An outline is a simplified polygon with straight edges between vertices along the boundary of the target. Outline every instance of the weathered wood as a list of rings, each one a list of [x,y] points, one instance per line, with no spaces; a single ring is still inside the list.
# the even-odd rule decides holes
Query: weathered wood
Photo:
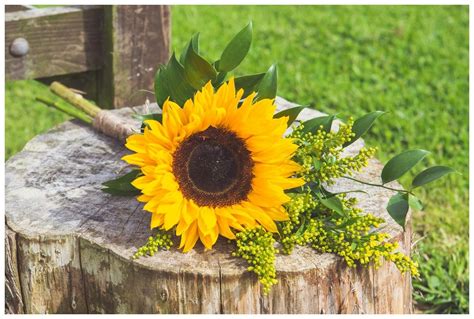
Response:
[[[30,5],[5,5],[5,13],[21,11],[34,9],[36,8]]]
[[[36,137],[6,163],[6,223],[17,237],[19,274],[22,300],[27,313],[87,312],[92,313],[410,313],[412,309],[411,298],[411,280],[409,275],[402,275],[390,264],[385,262],[379,270],[346,267],[341,259],[332,254],[319,254],[307,247],[298,247],[290,256],[278,255],[275,261],[279,283],[265,297],[255,276],[247,272],[245,261],[230,255],[233,244],[219,238],[214,250],[205,251],[200,243],[186,255],[175,249],[159,252],[155,256],[136,260],[130,259],[136,248],[142,245],[150,234],[149,224],[150,216],[134,198],[111,196],[101,191],[101,183],[114,177],[127,166],[119,158],[127,153],[122,144],[79,123],[73,121],[64,123],[47,133]],[[405,233],[389,217],[384,209],[392,192],[342,179],[333,186],[333,190],[363,189],[371,194],[353,193],[361,200],[359,206],[366,211],[385,218],[388,222],[385,229],[399,242],[403,251],[409,254],[411,227]],[[382,166],[377,160],[372,160],[367,168],[356,177],[373,182],[379,176]],[[356,152],[363,144],[359,140],[346,150],[348,154]],[[121,116],[130,116],[133,112],[129,107],[114,111]],[[316,111],[306,110],[299,115],[302,119],[316,115]],[[281,99],[276,99],[280,109],[293,105]]]
[[[10,12],[5,13],[5,70],[6,80],[28,79],[95,70],[101,68],[102,58],[102,24],[103,8],[95,6],[87,7],[59,7]],[[29,42],[29,52],[23,57],[14,57],[10,52],[10,46],[15,38],[24,38]]]
[[[104,68],[102,72],[103,79],[99,90],[100,94],[98,103],[103,107],[109,108],[143,104],[148,96],[150,101],[154,100],[153,94],[142,90],[147,90],[153,92],[153,81],[157,66],[161,63],[165,63],[169,56],[170,22],[170,11],[168,6],[158,6],[154,5],[144,6],[123,6],[104,6],[104,20],[105,34],[104,43]]]
[[[10,314],[22,314],[24,305],[21,295],[21,288],[18,270],[17,255],[17,249],[16,234],[7,227],[6,226],[5,233],[5,313]]]

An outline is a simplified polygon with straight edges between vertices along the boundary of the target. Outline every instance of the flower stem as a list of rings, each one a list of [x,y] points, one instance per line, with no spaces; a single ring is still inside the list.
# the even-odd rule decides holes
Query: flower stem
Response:
[[[97,114],[102,110],[98,107],[82,97],[81,95],[74,92],[65,86],[60,83],[55,81],[55,82],[51,83],[50,88],[51,91],[60,97],[65,100],[76,108],[84,112],[90,116],[90,117],[95,118]]]
[[[399,189],[388,187],[382,184],[377,184],[365,182],[348,176],[342,176],[342,178],[348,179],[359,183],[371,186],[379,187],[394,191],[398,192],[402,192],[412,194],[411,192],[403,189]]]
[[[50,107],[56,108],[64,113],[80,120],[86,123],[90,124],[92,123],[92,119],[90,116],[83,112],[71,106],[67,105],[68,106],[59,103],[53,102],[44,98],[40,97],[36,97],[35,99],[40,102]]]

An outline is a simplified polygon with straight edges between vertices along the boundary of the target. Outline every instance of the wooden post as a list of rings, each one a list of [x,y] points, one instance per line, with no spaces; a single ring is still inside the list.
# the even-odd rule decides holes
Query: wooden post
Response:
[[[104,6],[104,64],[101,74],[98,91],[100,96],[98,102],[101,107],[108,108],[143,104],[147,96],[152,102],[154,99],[153,94],[139,90],[147,90],[153,92],[153,80],[158,64],[166,62],[169,56],[170,26],[170,12],[168,6],[150,6]]]
[[[5,80],[36,79],[48,85],[54,81],[59,81],[65,85],[85,92],[85,98],[95,100],[101,107],[108,108],[142,104],[147,97],[154,102],[154,94],[139,91],[144,90],[153,91],[153,78],[159,64],[167,62],[169,55],[170,31],[170,10],[168,6],[67,6],[48,8],[38,8],[6,5],[5,42]]]

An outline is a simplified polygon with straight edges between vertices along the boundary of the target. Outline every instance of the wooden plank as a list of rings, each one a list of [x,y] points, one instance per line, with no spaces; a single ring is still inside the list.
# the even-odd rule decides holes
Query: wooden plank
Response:
[[[101,7],[95,6],[87,7],[58,7],[5,13],[5,68],[6,80],[28,79],[95,70],[101,66],[102,49],[101,43],[102,35],[102,23],[103,11]],[[15,57],[10,52],[10,46],[15,38],[23,38],[28,41],[29,51],[25,56]]]
[[[143,104],[148,97],[150,101],[154,101],[154,94],[141,91],[146,90],[153,91],[153,83],[154,75],[159,64],[167,61],[169,57],[170,27],[170,10],[168,6],[124,6],[105,6],[104,11],[105,38],[104,43],[105,48],[104,65],[100,87],[99,105],[108,108],[129,106]]]
[[[10,12],[14,12],[27,10],[36,9],[32,6],[28,5],[5,5],[5,11],[6,13]]]

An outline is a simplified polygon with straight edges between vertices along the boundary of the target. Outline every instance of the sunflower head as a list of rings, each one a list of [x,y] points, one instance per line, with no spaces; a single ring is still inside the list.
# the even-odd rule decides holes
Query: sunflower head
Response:
[[[164,104],[162,122],[147,120],[143,134],[130,135],[125,146],[135,153],[122,157],[127,163],[139,166],[143,175],[134,180],[132,184],[142,192],[138,200],[145,203],[144,209],[152,214],[151,228],[159,227],[166,230],[176,227],[176,235],[182,237],[180,246],[185,252],[193,248],[198,239],[210,250],[220,235],[235,240],[234,232],[261,224],[267,231],[277,232],[275,221],[285,221],[288,217],[282,205],[290,199],[284,191],[304,184],[302,180],[291,176],[300,168],[291,158],[297,147],[292,141],[283,136],[287,126],[287,117],[273,119],[275,107],[273,100],[265,99],[254,103],[255,93],[251,94],[242,101],[243,89],[236,92],[233,79],[219,87],[216,92],[209,82],[181,107],[168,99]]]

